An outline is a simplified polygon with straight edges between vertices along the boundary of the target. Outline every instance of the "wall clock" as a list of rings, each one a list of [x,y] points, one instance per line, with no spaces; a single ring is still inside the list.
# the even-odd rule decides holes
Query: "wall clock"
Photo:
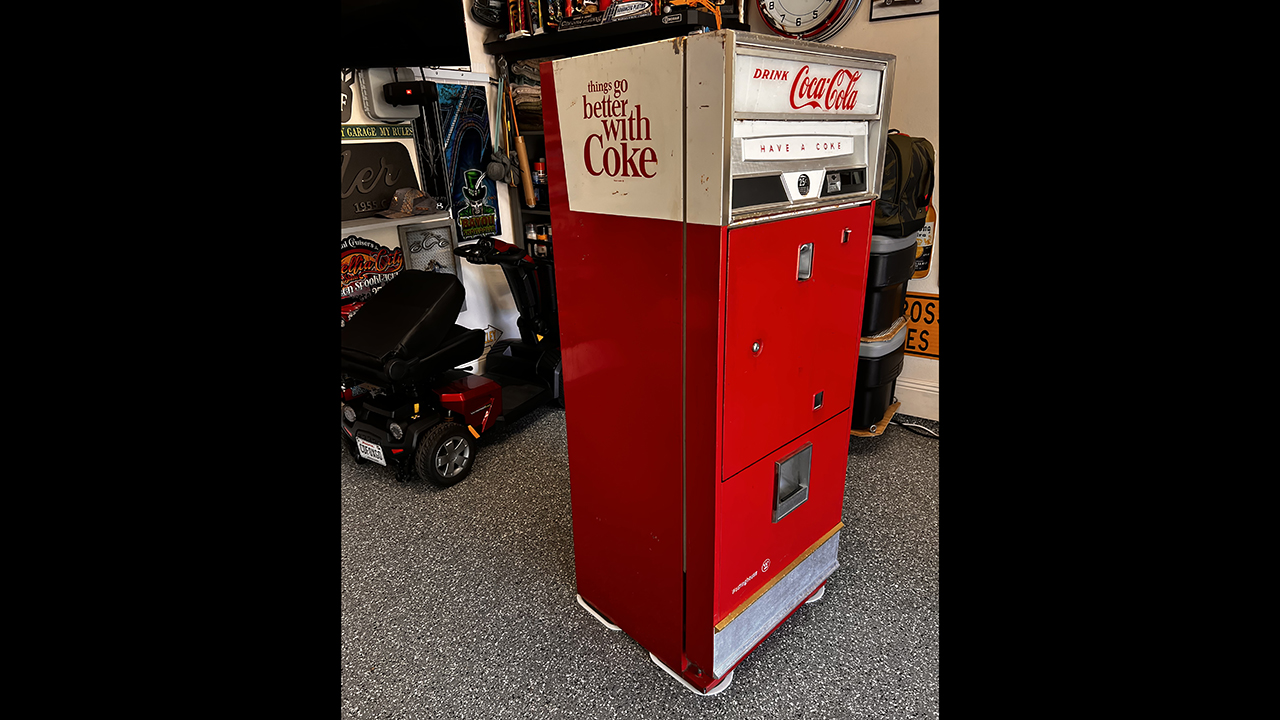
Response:
[[[827,41],[848,23],[861,5],[862,0],[756,0],[758,13],[770,31],[781,36],[819,42]]]

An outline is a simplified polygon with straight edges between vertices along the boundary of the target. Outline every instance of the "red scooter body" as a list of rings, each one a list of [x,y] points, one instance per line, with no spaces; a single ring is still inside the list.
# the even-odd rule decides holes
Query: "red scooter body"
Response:
[[[439,399],[440,408],[455,413],[464,423],[473,428],[477,437],[494,425],[502,414],[502,388],[491,379],[478,375],[467,375],[432,390]]]

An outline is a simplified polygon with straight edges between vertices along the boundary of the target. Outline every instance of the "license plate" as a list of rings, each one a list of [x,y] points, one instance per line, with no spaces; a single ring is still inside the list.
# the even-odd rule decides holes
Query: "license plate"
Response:
[[[381,447],[360,438],[356,438],[358,452],[361,457],[379,464],[385,466],[386,464]]]

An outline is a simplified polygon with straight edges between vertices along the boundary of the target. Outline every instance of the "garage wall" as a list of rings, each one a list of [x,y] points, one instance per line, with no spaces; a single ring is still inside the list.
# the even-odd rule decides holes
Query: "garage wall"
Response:
[[[908,282],[908,292],[940,296],[941,237],[946,218],[940,203],[943,166],[939,114],[939,18],[938,14],[870,21],[871,4],[883,0],[864,0],[851,22],[827,44],[890,53],[897,57],[896,76],[889,126],[911,135],[929,138],[937,154],[937,177],[933,201],[938,217],[934,230],[933,258],[928,276]],[[502,273],[495,267],[478,267],[463,263],[462,279],[467,290],[467,308],[458,321],[467,327],[495,327],[505,338],[516,335],[514,305]],[[896,387],[901,413],[939,420],[939,360],[908,355]],[[496,30],[475,23],[467,14],[467,28],[472,64],[467,70],[497,77],[496,60],[484,52],[484,43],[498,38]],[[498,184],[498,205],[502,229],[497,238],[522,245],[522,230],[512,227],[509,186]],[[768,32],[755,9],[754,0],[746,0],[748,22],[755,31]],[[392,247],[398,246],[398,237],[394,230],[369,238]],[[488,86],[490,117],[500,112],[496,86]],[[469,8],[471,0],[454,0]]]
[[[519,337],[516,322],[518,314],[504,274],[497,265],[477,266],[461,260],[460,277],[466,291],[466,310],[459,315],[458,324],[470,328],[488,329],[487,343],[504,338]],[[493,58],[484,53],[483,43],[491,38],[485,34],[491,30],[473,22],[468,13],[467,24],[472,66],[456,68],[496,77],[496,68]],[[522,234],[513,229],[508,186],[498,182],[497,200],[501,231],[494,237],[507,242],[523,245]],[[393,249],[401,246],[396,225],[388,222],[375,228],[363,227],[354,235]],[[374,125],[380,123],[366,116],[358,85],[353,88],[354,104],[349,125]],[[496,85],[488,84],[490,120],[498,113]],[[410,155],[418,173],[416,153],[411,151]],[[469,8],[471,0],[454,0]],[[341,238],[353,233],[343,230]],[[481,363],[476,369],[484,369]]]

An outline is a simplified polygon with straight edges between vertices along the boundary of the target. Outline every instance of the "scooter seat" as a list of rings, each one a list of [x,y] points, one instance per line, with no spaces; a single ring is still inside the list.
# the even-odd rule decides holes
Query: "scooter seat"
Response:
[[[367,301],[342,329],[341,347],[342,367],[345,372],[372,381],[397,381],[426,372],[447,368],[478,356],[483,351],[484,331],[461,328],[455,323],[465,297],[465,291],[460,280],[454,275],[405,269]]]
[[[447,370],[479,357],[484,351],[486,332],[480,329],[472,329],[454,325],[446,339],[435,352],[420,359],[413,371],[417,374],[432,374]]]

